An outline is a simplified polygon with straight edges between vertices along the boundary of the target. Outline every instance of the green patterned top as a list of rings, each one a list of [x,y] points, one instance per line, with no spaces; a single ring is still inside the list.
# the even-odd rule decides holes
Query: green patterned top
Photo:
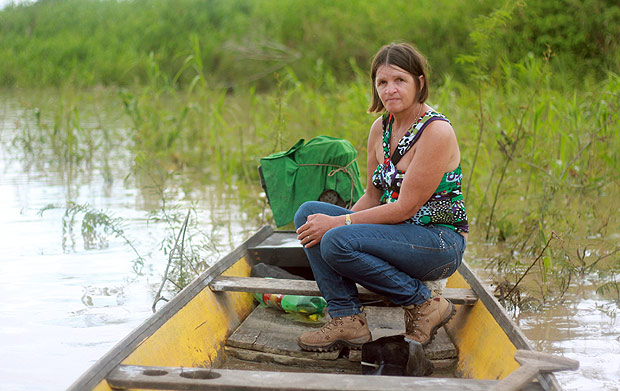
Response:
[[[386,112],[383,116],[383,139],[382,143],[385,161],[379,164],[372,177],[374,186],[383,191],[380,201],[382,205],[389,202],[395,202],[398,198],[405,172],[396,169],[396,165],[404,155],[418,140],[425,128],[433,121],[438,120],[449,121],[445,116],[439,113],[429,110],[423,114],[407,132],[399,142],[394,153],[390,158],[390,141],[394,119],[392,113]],[[445,173],[437,189],[427,202],[421,207],[415,215],[404,222],[422,225],[439,225],[451,227],[457,232],[468,232],[468,222],[461,187],[463,175],[460,164],[455,170]]]

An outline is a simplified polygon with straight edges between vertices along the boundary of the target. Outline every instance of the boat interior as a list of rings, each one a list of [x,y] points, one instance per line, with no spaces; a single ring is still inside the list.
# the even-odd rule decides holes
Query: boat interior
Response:
[[[299,313],[288,313],[278,309],[256,304],[253,293],[274,293],[288,295],[321,296],[304,253],[293,233],[273,230],[266,227],[213,266],[101,359],[69,389],[109,390],[113,389],[220,390],[244,389],[249,390],[406,390],[490,390],[521,365],[513,358],[518,349],[532,350],[527,340],[466,265],[451,277],[442,294],[456,305],[457,313],[445,327],[441,328],[430,345],[425,348],[421,355],[432,364],[432,374],[422,377],[400,376],[361,376],[365,369],[381,366],[383,362],[371,358],[362,350],[343,348],[327,352],[307,352],[298,347],[297,338],[305,331],[319,328],[329,320],[329,314],[315,321]],[[358,286],[360,300],[366,304],[364,308],[374,341],[404,334],[403,309],[390,304],[385,298]],[[518,390],[561,390],[552,374],[540,374],[536,370]],[[274,266],[303,279],[269,278],[252,275],[252,268],[259,264]]]

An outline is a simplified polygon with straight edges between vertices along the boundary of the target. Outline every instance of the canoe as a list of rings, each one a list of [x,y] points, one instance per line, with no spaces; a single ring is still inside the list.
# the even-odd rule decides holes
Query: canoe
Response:
[[[218,261],[102,357],[70,386],[69,390],[151,389],[181,390],[372,390],[376,389],[387,390],[487,390],[524,367],[514,357],[519,352],[534,352],[530,342],[465,262],[449,280],[443,294],[454,302],[458,310],[453,319],[443,328],[425,353],[431,360],[435,369],[432,377],[386,376],[361,376],[359,350],[319,353],[303,352],[294,344],[299,329],[318,326],[275,309],[257,305],[253,292],[265,292],[299,295],[320,295],[309,269],[307,258],[293,232],[275,231],[269,226],[262,228],[237,248]],[[374,293],[359,287],[361,300],[377,304],[365,306],[374,339],[381,332],[388,335],[398,331],[387,323],[402,309],[389,305]],[[275,266],[311,280],[285,280],[250,277],[253,266],[260,263]],[[534,381],[529,382],[521,389],[555,391],[562,389],[553,374],[544,372],[536,374]]]

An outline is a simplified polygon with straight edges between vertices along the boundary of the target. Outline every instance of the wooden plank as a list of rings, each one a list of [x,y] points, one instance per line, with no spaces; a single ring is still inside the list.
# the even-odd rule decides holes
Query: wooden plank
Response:
[[[413,377],[379,376],[367,376],[342,374],[273,372],[217,369],[165,367],[150,367],[122,365],[111,372],[106,379],[111,388],[124,389],[181,390],[216,390],[220,391],[237,390],[278,390],[301,391],[311,390],[326,391],[340,391],[344,390],[367,391],[375,390],[392,391],[414,390],[419,391],[487,391],[497,382],[492,380],[456,379]],[[542,389],[538,383],[530,383],[522,390],[527,391],[541,391]]]
[[[220,276],[209,283],[210,288],[214,291],[228,291],[258,293],[272,293],[311,296],[322,296],[315,281],[306,280],[275,279],[255,277],[234,277]],[[478,297],[472,289],[450,288],[445,288],[443,296],[451,301],[455,304],[473,305],[478,301]],[[360,300],[387,300],[382,296],[377,294],[357,284]]]
[[[270,265],[291,268],[305,268],[309,269],[309,264],[305,253],[294,231],[274,231],[273,234],[257,245],[248,249],[249,253],[253,259],[254,263],[265,263]]]
[[[515,354],[515,358],[522,366],[513,372],[508,376],[495,385],[491,391],[518,391],[525,385],[532,381],[539,373],[569,370],[577,370],[579,367],[579,362],[575,360],[557,356],[546,353],[524,350],[517,350]]]
[[[328,321],[328,316],[316,322],[309,322],[304,317],[265,307],[257,307],[227,340],[227,347],[231,347],[230,351],[234,357],[245,360],[256,361],[264,360],[282,364],[301,366],[331,367],[341,369],[356,370],[360,373],[361,350],[349,350],[347,360],[355,363],[338,363],[341,349],[330,352],[310,352],[300,349],[297,343],[298,337],[304,332],[320,327]],[[374,307],[365,307],[369,328],[374,339],[392,335],[398,335],[404,333],[404,319],[403,310],[399,307]],[[433,361],[434,367],[438,370],[444,370],[453,367],[457,362],[458,351],[443,328],[441,328],[432,343],[425,348],[426,357]]]
[[[355,374],[360,374],[361,370],[360,363],[348,360],[347,358],[340,358],[323,360],[270,353],[265,352],[234,347],[226,345],[225,350],[228,356],[247,362],[252,362],[271,365],[278,364],[287,367],[283,369],[292,372],[306,371],[332,373],[339,372]],[[274,369],[270,366],[262,370],[272,370]],[[229,366],[224,363],[224,367]]]
[[[297,339],[301,333],[320,327],[328,321],[324,318],[316,322],[308,321],[301,315],[289,314],[272,308],[262,307],[257,307],[242,323],[227,340],[228,346],[296,357],[319,360],[334,360],[338,358],[340,351],[322,352],[312,352],[301,350],[297,344]]]

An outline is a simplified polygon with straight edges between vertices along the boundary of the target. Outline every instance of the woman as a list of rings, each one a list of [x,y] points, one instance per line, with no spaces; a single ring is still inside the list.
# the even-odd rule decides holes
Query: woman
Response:
[[[357,348],[372,339],[359,299],[355,283],[387,297],[405,310],[405,338],[418,342],[425,346],[430,343],[438,329],[449,321],[455,311],[454,304],[430,291],[421,281],[443,279],[454,273],[461,262],[468,230],[468,225],[461,190],[460,153],[455,133],[448,119],[425,104],[428,94],[425,58],[409,44],[391,44],[380,49],[372,62],[371,73],[373,97],[369,112],[385,112],[372,124],[368,140],[367,181],[365,193],[350,210],[322,202],[306,202],[298,209],[295,219],[298,237],[304,247],[319,288],[327,302],[331,320],[320,329],[302,334],[297,342],[302,349],[313,351],[333,350],[341,346]]]

